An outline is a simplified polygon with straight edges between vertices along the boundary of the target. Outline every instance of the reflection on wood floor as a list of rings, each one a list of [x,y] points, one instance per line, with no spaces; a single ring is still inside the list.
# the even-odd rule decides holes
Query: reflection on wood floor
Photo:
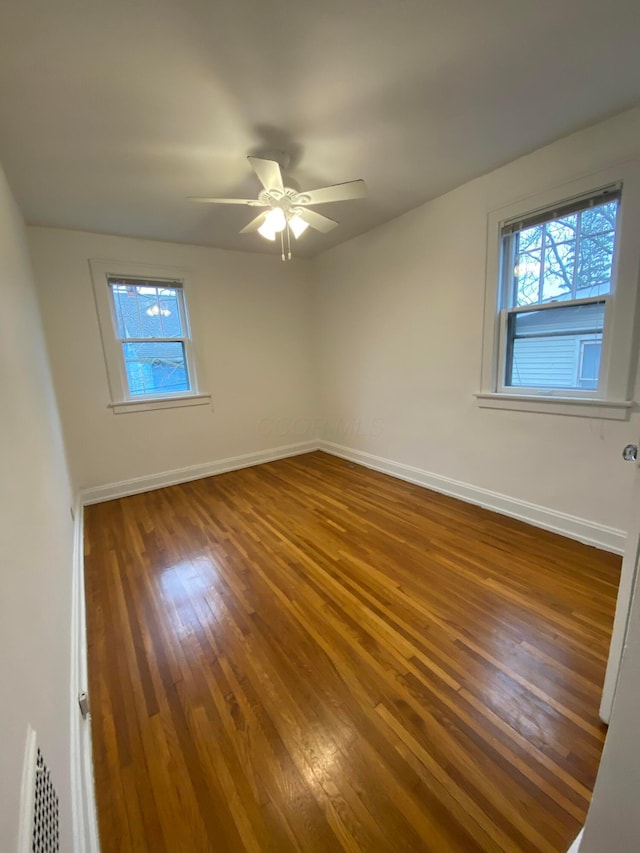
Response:
[[[87,508],[85,520],[89,659],[96,785],[102,852],[298,851],[566,851],[584,820],[605,734],[597,715],[619,575],[620,558],[320,453],[313,453]]]

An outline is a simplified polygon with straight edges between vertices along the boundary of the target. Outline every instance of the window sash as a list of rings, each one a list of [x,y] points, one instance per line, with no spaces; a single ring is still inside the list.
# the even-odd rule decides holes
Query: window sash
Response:
[[[612,294],[576,300],[560,301],[502,309],[499,313],[499,336],[497,392],[516,395],[577,397],[584,398],[597,398],[602,396],[602,384],[607,373],[608,365],[605,338],[610,322]],[[506,383],[513,353],[513,344],[516,337],[510,333],[510,326],[516,326],[511,317],[536,312],[551,311],[583,305],[596,305],[604,304],[604,320],[602,329],[580,328],[565,332],[548,332],[523,336],[518,339],[559,337],[573,335],[601,334],[601,354],[598,381],[595,389],[576,387],[529,385],[516,385]]]
[[[164,399],[173,397],[190,396],[197,393],[193,377],[190,332],[182,282],[172,279],[148,278],[109,275],[107,280],[114,338],[118,343],[118,358],[123,395],[126,400]],[[115,286],[147,287],[157,289],[165,288],[176,290],[177,303],[183,335],[172,337],[137,337],[121,336],[119,332],[114,290]],[[169,391],[153,390],[146,393],[136,393],[131,389],[124,351],[125,345],[139,343],[182,343],[184,355],[186,380],[188,388],[181,391]]]
[[[612,299],[612,294],[603,294],[601,295],[591,296],[577,299],[567,300],[559,300],[523,306],[504,307],[500,310],[513,314],[537,312],[573,307],[582,305],[604,303],[606,311],[606,306]]]
[[[585,290],[601,286],[608,280],[610,289],[604,293],[591,293],[585,297],[578,296],[580,289],[577,285],[576,274],[582,241],[589,241],[608,232],[606,231],[584,235],[579,230],[573,241],[554,241],[555,245],[565,245],[569,242],[574,242],[574,266],[569,294],[571,299],[564,299],[564,293],[559,297],[566,303],[575,299],[601,297],[614,291],[616,279],[618,246],[620,233],[620,215],[621,189],[619,185],[566,204],[546,209],[542,212],[514,220],[500,228],[500,248],[499,307],[528,307],[517,305],[518,293],[518,279],[514,273],[519,255],[519,235],[521,231],[539,225],[545,225],[570,214],[578,214],[606,203],[617,201],[618,205],[613,241],[613,253],[610,277],[591,284]],[[553,303],[553,299],[542,300],[546,262],[546,242],[544,234],[540,249],[531,251],[540,253],[540,274],[538,300],[531,305],[539,306]]]
[[[129,339],[121,341],[120,349],[127,385],[128,394],[132,400],[143,400],[151,397],[160,399],[164,398],[189,395],[193,395],[191,373],[186,344],[182,339],[147,339],[137,340]],[[133,390],[129,381],[129,373],[127,369],[127,363],[133,361],[126,358],[126,348],[137,343],[144,345],[150,345],[161,344],[166,342],[180,344],[187,388],[178,390],[164,390],[156,388],[148,391],[137,391]]]
[[[152,341],[173,340],[185,342],[190,340],[190,330],[186,306],[183,282],[171,279],[158,279],[115,276],[109,275],[107,280],[109,300],[114,336],[117,341]],[[166,336],[153,337],[153,336],[137,338],[132,336],[121,336],[119,332],[116,304],[115,287],[146,287],[158,290],[164,288],[176,291],[176,299],[180,320],[180,327],[183,331],[183,335],[174,337]]]

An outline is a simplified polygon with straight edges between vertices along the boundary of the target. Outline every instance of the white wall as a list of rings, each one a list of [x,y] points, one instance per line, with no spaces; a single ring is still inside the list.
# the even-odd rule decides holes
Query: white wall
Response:
[[[621,463],[621,446],[638,438],[640,420],[636,414],[629,423],[478,408],[473,395],[480,387],[488,211],[636,155],[640,147],[640,110],[633,110],[537,151],[318,257],[314,266],[321,411],[326,421],[324,435],[327,440],[611,527],[625,529],[634,466]]]
[[[279,258],[174,244],[38,227],[29,229],[29,241],[74,484],[80,488],[99,486],[308,440],[311,436],[314,399],[311,377],[311,307],[308,262],[299,260],[284,265]],[[212,408],[204,406],[114,415],[108,407],[109,392],[88,262],[91,258],[182,268],[190,274],[188,300],[201,389],[212,394]]]
[[[21,774],[28,722],[34,727],[60,797],[62,829],[61,850],[71,850],[70,785],[70,646],[71,578],[73,527],[70,514],[71,498],[60,427],[52,388],[22,220],[0,169],[0,390],[3,402],[0,433],[0,681],[2,695],[0,717],[0,850],[16,850]]]
[[[640,812],[638,808],[638,798],[640,790],[640,738],[637,733],[640,717],[640,584],[636,584],[630,617],[626,648],[624,653],[608,732],[579,853],[629,853],[640,850]]]

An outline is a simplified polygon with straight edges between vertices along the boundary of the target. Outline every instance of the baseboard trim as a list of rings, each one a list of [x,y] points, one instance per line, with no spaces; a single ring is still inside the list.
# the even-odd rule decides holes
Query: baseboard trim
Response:
[[[223,459],[200,465],[171,470],[154,475],[117,482],[79,491],[80,506],[107,501],[236,470],[320,450],[370,468],[525,522],[616,554],[623,554],[626,536],[624,531],[579,517],[557,511],[382,457],[324,440],[313,440]]]
[[[199,465],[176,469],[145,477],[136,478],[96,487],[80,490],[80,500],[84,506],[116,499],[236,470],[311,452],[319,448],[316,440],[281,446],[262,451],[223,459]]]
[[[71,718],[71,798],[74,853],[100,853],[93,769],[91,733],[91,715],[83,719],[78,704],[78,692],[88,690],[87,663],[86,612],[84,585],[84,550],[83,505],[79,495],[74,505],[74,531],[72,581],[71,652],[71,694],[70,698]]]
[[[485,508],[613,553],[623,554],[626,536],[624,531],[514,498],[411,466],[331,442],[322,440],[317,443],[320,450],[341,458]]]
[[[583,835],[583,829],[582,829],[572,844],[567,853],[579,853],[580,848]]]

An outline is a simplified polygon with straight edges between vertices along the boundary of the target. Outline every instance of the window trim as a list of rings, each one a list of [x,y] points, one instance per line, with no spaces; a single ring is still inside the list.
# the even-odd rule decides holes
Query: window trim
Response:
[[[89,263],[97,312],[110,396],[108,407],[115,413],[137,412],[176,407],[207,404],[211,397],[200,390],[188,307],[189,295],[188,275],[184,271],[168,267],[118,261],[91,259]],[[177,339],[184,345],[185,358],[190,385],[190,391],[158,393],[151,395],[130,395],[122,349],[122,342],[118,335],[114,301],[111,293],[109,280],[117,277],[155,281],[180,282],[183,297],[179,300],[185,334],[184,338]]]
[[[125,414],[130,412],[147,411],[178,407],[184,407],[205,405],[209,405],[211,398],[209,394],[196,394],[184,395],[177,397],[152,398],[142,399],[133,399],[116,403],[109,403],[108,406],[115,414]]]
[[[121,379],[124,402],[138,403],[153,400],[160,400],[190,397],[198,394],[192,362],[191,331],[188,313],[186,309],[186,298],[183,279],[176,277],[124,276],[107,273],[107,295],[109,303],[112,329],[117,345],[118,366]],[[178,337],[150,338],[120,337],[118,331],[118,322],[112,280],[118,278],[125,280],[151,283],[157,285],[166,282],[167,286],[172,286],[179,294],[177,301],[183,335]],[[183,347],[185,363],[189,389],[185,391],[178,391],[158,392],[154,394],[131,394],[129,387],[129,381],[126,369],[126,360],[123,355],[123,344],[128,343],[150,343],[166,342],[180,343]]]
[[[636,244],[636,234],[640,226],[640,159],[630,160],[492,210],[488,214],[483,346],[480,391],[475,394],[479,407],[578,415],[589,417],[625,419],[632,406],[632,384],[636,344],[634,330],[640,267],[640,257]],[[571,202],[589,198],[600,190],[614,186],[624,187],[619,204],[614,265],[614,290],[609,294],[588,298],[589,301],[606,298],[607,304],[602,341],[601,371],[604,379],[603,390],[597,392],[581,389],[536,389],[505,387],[501,382],[502,348],[505,342],[504,313],[500,302],[504,280],[502,265],[503,229],[520,218],[525,219],[537,212],[550,211]]]

